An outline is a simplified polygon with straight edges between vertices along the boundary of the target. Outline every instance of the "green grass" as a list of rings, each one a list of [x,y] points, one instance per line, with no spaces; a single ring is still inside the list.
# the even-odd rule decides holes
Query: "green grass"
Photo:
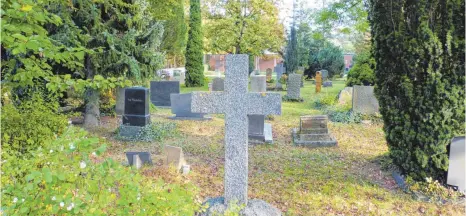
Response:
[[[314,102],[321,97],[328,95],[336,96],[340,90],[344,88],[344,81],[333,81],[333,88],[323,88],[321,93],[315,94],[315,85],[307,81],[301,91],[304,102],[282,102],[282,116],[276,116],[273,121],[267,121],[272,124],[274,136],[274,145],[249,146],[249,198],[259,198],[265,200],[283,211],[284,215],[462,215],[465,209],[461,206],[447,205],[439,205],[417,201],[398,189],[390,174],[382,170],[376,159],[387,153],[388,149],[384,137],[381,123],[371,124],[353,124],[329,123],[329,129],[338,141],[338,146],[329,148],[314,148],[296,147],[292,145],[290,130],[299,125],[299,116],[321,114],[321,110],[315,108]],[[178,176],[192,182],[201,188],[199,198],[203,200],[208,197],[223,195],[224,135],[224,120],[222,115],[214,115],[213,120],[204,122],[188,121],[176,121],[179,132],[179,136],[152,143],[115,141],[112,133],[118,125],[118,119],[95,133],[107,137],[111,143],[109,156],[121,161],[125,160],[123,151],[149,151],[157,165],[149,169],[160,170],[165,159],[163,145],[182,146],[187,161],[191,166],[192,171],[187,177]],[[152,115],[152,119],[160,121],[173,121],[165,118],[172,115],[169,109],[157,109]],[[197,88],[182,87],[182,92],[199,91],[207,91],[207,87]],[[171,180],[159,171],[160,175],[155,177]]]

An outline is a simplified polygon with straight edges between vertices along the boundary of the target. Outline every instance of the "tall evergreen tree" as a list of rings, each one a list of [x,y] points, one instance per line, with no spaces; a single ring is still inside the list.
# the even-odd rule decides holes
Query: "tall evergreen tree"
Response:
[[[164,24],[164,31],[162,43],[162,50],[166,52],[166,59],[169,67],[177,67],[184,64],[187,36],[187,30],[188,32],[187,24],[185,18],[185,9],[184,0],[176,0],[176,2],[171,4],[172,6],[171,11],[172,15],[166,18],[163,18],[167,21]],[[156,12],[160,13],[159,11]]]
[[[376,78],[376,86],[375,90],[380,104],[380,109],[384,122],[384,128],[391,158],[404,174],[407,174],[418,180],[424,180],[427,176],[444,182],[444,174],[448,167],[447,146],[455,134],[464,134],[465,109],[464,105],[465,97],[464,87],[465,77],[465,41],[464,37],[465,27],[465,2],[460,0],[423,0],[419,1],[401,0],[370,0],[370,24],[371,22],[373,52],[376,62],[375,74]]]
[[[126,77],[140,83],[148,78],[154,76],[154,71],[162,66],[163,56],[159,49],[163,32],[163,27],[161,23],[154,20],[148,10],[150,4],[144,0],[128,0],[118,1],[108,0],[100,2],[77,0],[73,2],[73,9],[70,13],[67,7],[55,9],[62,12],[61,17],[66,20],[67,26],[52,31],[52,37],[66,44],[79,44],[94,52],[86,53],[84,57],[84,70],[80,77],[87,79],[111,77]],[[84,121],[85,126],[90,127],[98,125],[100,113],[99,108],[99,86],[87,87],[85,95],[86,111]]]
[[[202,34],[200,0],[190,0],[190,16],[188,38],[185,57],[186,61],[186,72],[185,85],[188,87],[204,86],[204,80],[203,51],[203,36]]]

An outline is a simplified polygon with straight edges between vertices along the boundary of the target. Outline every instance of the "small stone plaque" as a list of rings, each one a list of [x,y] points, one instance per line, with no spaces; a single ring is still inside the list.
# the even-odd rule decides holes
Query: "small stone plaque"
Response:
[[[333,87],[333,85],[332,81],[326,81],[323,83],[323,87]]]
[[[327,124],[328,120],[327,116],[323,115],[319,115],[321,116],[301,116],[300,119],[300,133],[320,134],[324,133],[328,133],[328,129]]]
[[[133,159],[133,155],[139,155],[140,161],[141,159],[142,164],[147,164],[152,165],[152,161],[149,152],[125,152],[128,162],[130,166],[133,166],[134,162]]]
[[[168,145],[164,147],[166,148],[165,149],[167,157],[166,164],[169,165],[173,164],[179,171],[183,165],[186,165],[186,162],[184,158],[183,152],[181,147],[170,146]]]
[[[179,94],[180,92],[180,85],[179,81],[151,81],[150,86],[150,91],[151,95],[150,97],[151,101],[155,106],[162,107],[170,107],[171,105],[170,94],[174,93]]]

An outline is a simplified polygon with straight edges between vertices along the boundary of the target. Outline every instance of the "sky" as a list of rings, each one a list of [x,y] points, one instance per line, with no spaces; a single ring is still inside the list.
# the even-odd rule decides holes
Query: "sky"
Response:
[[[280,11],[279,18],[284,22],[285,26],[289,26],[292,20],[293,4],[294,1],[298,1],[297,5],[303,4],[306,9],[310,8],[315,9],[319,9],[323,7],[323,5],[329,5],[327,4],[333,0],[282,0],[282,2],[279,9]]]

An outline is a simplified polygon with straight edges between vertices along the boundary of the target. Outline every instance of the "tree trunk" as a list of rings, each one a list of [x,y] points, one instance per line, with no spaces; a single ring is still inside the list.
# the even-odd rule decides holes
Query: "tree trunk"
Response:
[[[84,97],[86,106],[85,110],[84,121],[84,127],[86,128],[90,128],[95,127],[99,125],[100,113],[100,109],[99,111],[100,105],[100,94],[99,90],[94,89],[90,88],[86,88]],[[88,55],[86,55],[85,65],[86,69],[86,77],[87,79],[91,79],[94,77],[94,73],[92,69],[91,62],[91,57]]]

